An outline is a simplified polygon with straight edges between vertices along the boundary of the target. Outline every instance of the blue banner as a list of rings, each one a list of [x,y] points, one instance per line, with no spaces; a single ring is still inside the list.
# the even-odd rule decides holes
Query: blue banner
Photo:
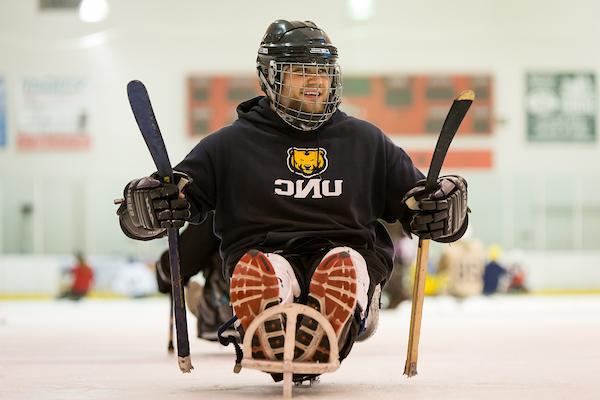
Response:
[[[0,77],[0,147],[4,147],[6,144],[6,104],[5,85],[4,80]]]

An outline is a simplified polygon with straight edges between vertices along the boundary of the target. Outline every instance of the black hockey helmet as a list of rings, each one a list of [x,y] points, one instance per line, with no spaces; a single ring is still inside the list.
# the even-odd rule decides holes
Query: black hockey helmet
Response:
[[[337,49],[324,31],[317,27],[315,23],[308,21],[296,21],[276,20],[269,26],[258,49],[257,70],[262,89],[270,99],[279,116],[295,128],[308,131],[316,129],[329,119],[337,109],[341,99],[342,85],[340,68],[337,63],[338,57]],[[323,108],[317,112],[309,110],[308,101],[302,99],[292,98],[289,90],[284,91],[283,73],[293,69],[305,77],[319,74],[322,78],[325,74],[329,81],[329,87],[321,90],[327,90],[327,94],[324,100],[318,100]]]

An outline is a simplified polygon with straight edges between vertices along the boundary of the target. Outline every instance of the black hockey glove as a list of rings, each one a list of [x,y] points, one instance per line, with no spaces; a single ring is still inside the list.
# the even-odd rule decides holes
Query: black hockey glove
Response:
[[[189,176],[175,171],[175,181],[180,183],[180,185],[162,183],[154,176],[133,180],[126,185],[124,191],[124,200],[117,212],[123,232],[129,237],[139,240],[148,240],[164,236],[167,228],[178,228],[182,227],[191,214],[189,201],[180,195],[180,191],[190,180]]]
[[[467,182],[460,176],[451,175],[438,178],[438,190],[424,197],[425,187],[425,180],[418,181],[416,186],[406,194],[402,201],[414,212],[410,221],[409,228],[410,232],[423,239],[431,239],[438,242],[446,243],[455,241],[461,238],[466,230],[468,223],[467,188]]]

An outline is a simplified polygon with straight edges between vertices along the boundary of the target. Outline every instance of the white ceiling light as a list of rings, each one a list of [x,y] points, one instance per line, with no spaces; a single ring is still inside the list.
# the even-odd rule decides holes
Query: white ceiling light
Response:
[[[348,13],[351,19],[359,21],[364,21],[369,19],[372,17],[374,9],[374,0],[347,0],[347,7]]]
[[[79,16],[82,21],[87,22],[98,22],[103,20],[107,17],[109,10],[109,6],[106,0],[82,0],[79,7]]]

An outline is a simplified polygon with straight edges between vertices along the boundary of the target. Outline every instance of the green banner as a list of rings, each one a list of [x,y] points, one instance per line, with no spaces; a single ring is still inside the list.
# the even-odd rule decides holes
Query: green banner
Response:
[[[526,87],[527,129],[528,140],[532,142],[594,142],[596,137],[596,92],[595,75],[591,73],[528,73]]]

